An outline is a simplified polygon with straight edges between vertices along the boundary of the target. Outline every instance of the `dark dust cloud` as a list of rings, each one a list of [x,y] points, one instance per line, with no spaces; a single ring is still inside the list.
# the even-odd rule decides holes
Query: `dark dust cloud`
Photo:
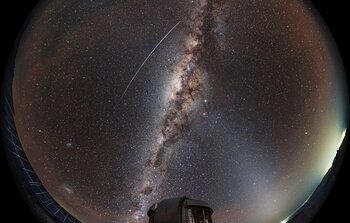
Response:
[[[165,198],[184,195],[209,202],[214,210],[213,219],[215,223],[279,222],[285,219],[303,204],[316,187],[330,166],[340,143],[346,126],[343,70],[326,27],[312,7],[304,1],[292,0],[185,0],[119,1],[54,0],[42,2],[35,10],[21,40],[15,63],[13,86],[13,97],[16,127],[25,152],[46,189],[65,209],[82,222],[119,222],[144,223],[148,221],[146,213],[151,204]]]

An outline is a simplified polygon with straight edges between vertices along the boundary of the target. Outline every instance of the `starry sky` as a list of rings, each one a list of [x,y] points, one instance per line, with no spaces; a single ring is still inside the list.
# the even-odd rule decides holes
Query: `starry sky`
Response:
[[[310,4],[297,0],[230,0],[165,0],[119,1],[54,0],[41,2],[34,11],[21,39],[16,58],[13,85],[13,100],[16,126],[23,147],[34,169],[48,191],[65,209],[82,222],[119,222],[148,223],[147,210],[153,203],[169,197],[186,196],[208,202],[214,210],[213,219],[215,223],[281,222],[300,207],[312,193],[332,163],[346,126],[346,89],[342,65],[331,37],[321,19]]]

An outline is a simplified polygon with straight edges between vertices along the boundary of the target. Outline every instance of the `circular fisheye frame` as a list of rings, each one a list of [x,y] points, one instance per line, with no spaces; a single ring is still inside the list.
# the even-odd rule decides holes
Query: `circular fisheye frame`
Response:
[[[184,206],[181,216],[194,222],[206,219],[215,223],[286,222],[310,222],[331,189],[344,155],[344,149],[339,150],[345,136],[348,123],[348,96],[344,69],[335,44],[324,22],[311,4],[304,1],[186,0],[122,1],[51,0],[40,2],[31,14],[15,46],[6,71],[2,88],[2,135],[10,166],[38,218],[50,223],[91,222],[98,223],[115,222],[146,223],[150,221],[147,212],[154,207],[154,220],[167,219],[161,211],[171,201],[179,202]],[[164,204],[159,209],[152,204]]]

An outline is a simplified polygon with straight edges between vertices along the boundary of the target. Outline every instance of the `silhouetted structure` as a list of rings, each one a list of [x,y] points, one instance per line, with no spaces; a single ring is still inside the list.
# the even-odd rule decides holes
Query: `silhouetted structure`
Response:
[[[178,198],[173,198],[164,200],[158,203],[152,205],[147,213],[149,217],[149,223],[212,223],[211,214],[212,216],[213,211],[206,202],[190,199],[186,197],[180,197]]]

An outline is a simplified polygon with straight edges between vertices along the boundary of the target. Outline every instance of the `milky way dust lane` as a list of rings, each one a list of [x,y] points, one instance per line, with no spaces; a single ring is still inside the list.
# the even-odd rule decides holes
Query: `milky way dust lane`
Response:
[[[133,199],[134,206],[129,218],[128,222],[145,222],[146,213],[152,202],[156,202],[161,196],[161,187],[166,179],[167,171],[167,166],[174,151],[172,147],[179,141],[190,128],[190,113],[194,108],[195,102],[202,97],[201,93],[203,90],[203,81],[205,74],[203,65],[199,63],[203,56],[206,38],[211,33],[214,19],[213,14],[214,4],[206,0],[202,0],[191,14],[190,18],[186,24],[189,30],[178,62],[171,70],[173,79],[172,85],[170,88],[170,96],[166,108],[165,113],[160,125],[160,129],[156,145],[151,150],[148,161],[144,166],[140,181],[136,183]]]

